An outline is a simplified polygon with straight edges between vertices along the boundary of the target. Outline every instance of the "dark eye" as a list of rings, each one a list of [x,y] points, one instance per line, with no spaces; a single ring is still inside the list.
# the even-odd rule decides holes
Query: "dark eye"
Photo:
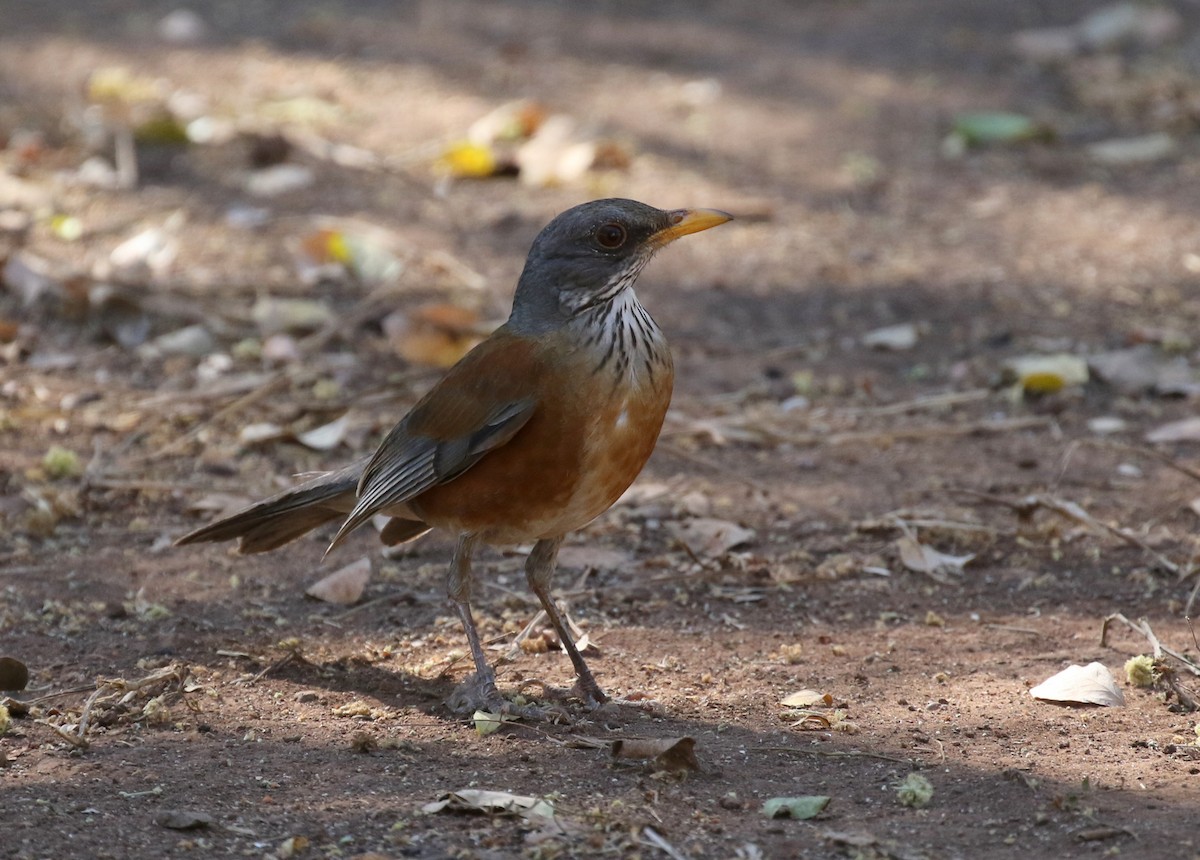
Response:
[[[612,250],[618,248],[625,243],[627,237],[627,233],[624,227],[618,223],[609,223],[601,226],[596,230],[596,240],[603,248]]]

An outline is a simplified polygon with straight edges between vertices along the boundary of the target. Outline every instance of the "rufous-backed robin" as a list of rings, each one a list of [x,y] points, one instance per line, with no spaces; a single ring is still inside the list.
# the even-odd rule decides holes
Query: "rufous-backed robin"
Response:
[[[331,520],[344,520],[329,548],[337,546],[351,531],[381,513],[390,517],[380,536],[389,546],[410,540],[435,527],[450,530],[457,538],[446,586],[465,630],[477,673],[456,698],[460,708],[512,709],[499,695],[471,613],[471,559],[476,543],[507,544],[535,542],[526,564],[527,579],[573,663],[579,691],[591,705],[609,700],[592,676],[549,592],[557,555],[563,537],[606,511],[638,476],[654,447],[673,391],[673,361],[663,333],[637,299],[632,286],[654,252],[675,239],[730,221],[728,213],[703,209],[663,211],[632,200],[608,199],[582,204],[555,217],[535,239],[516,289],[511,315],[503,325],[459,361],[387,435],[371,457],[318,477],[179,538],[177,544],[238,539],[240,553],[272,550]]]

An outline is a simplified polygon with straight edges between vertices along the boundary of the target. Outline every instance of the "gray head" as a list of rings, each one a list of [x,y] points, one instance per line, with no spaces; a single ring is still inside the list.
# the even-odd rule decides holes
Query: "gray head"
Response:
[[[614,198],[588,202],[561,213],[544,228],[533,243],[517,287],[509,325],[520,332],[537,333],[557,328],[585,310],[612,300],[631,285],[655,251],[675,239],[731,220],[732,216],[716,210],[703,209],[663,211],[633,200]]]

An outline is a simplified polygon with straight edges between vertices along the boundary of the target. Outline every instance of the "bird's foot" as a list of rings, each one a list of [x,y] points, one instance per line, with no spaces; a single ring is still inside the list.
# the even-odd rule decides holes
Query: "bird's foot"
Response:
[[[519,687],[519,693],[524,694],[531,687],[540,688],[541,698],[558,702],[580,701],[589,712],[600,708],[613,701],[591,678],[585,681],[577,677],[575,683],[569,688],[557,687],[539,679],[528,679]]]
[[[457,687],[446,700],[446,704],[454,713],[472,716],[478,711],[499,715],[503,719],[523,719],[542,722],[561,722],[569,720],[565,709],[557,705],[543,706],[511,701],[502,696],[496,686],[494,673],[490,671],[486,674],[474,674]],[[521,686],[521,692],[526,688],[527,684]]]

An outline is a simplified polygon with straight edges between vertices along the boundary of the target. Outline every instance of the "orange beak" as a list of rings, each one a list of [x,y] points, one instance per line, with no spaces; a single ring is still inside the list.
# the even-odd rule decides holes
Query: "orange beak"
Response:
[[[650,236],[650,242],[658,248],[683,236],[705,230],[733,220],[733,216],[723,211],[712,209],[680,209],[668,213],[669,226]]]

